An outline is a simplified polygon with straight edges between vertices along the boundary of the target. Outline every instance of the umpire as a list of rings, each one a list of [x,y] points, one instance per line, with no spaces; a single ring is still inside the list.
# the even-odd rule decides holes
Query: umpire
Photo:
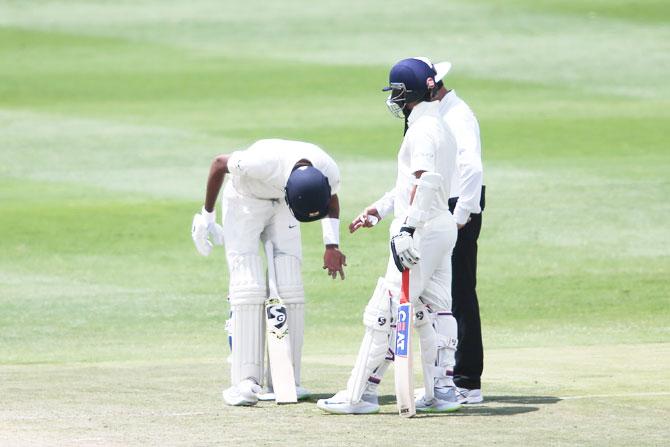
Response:
[[[435,78],[437,90],[433,98],[440,100],[440,112],[445,123],[453,133],[457,143],[457,174],[453,178],[450,193],[449,206],[458,226],[458,236],[452,257],[452,312],[458,324],[458,342],[454,372],[454,378],[460,403],[468,404],[479,403],[483,401],[481,390],[481,376],[483,369],[483,348],[478,300],[476,292],[477,242],[480,232],[485,201],[479,125],[474,114],[468,105],[456,95],[455,91],[446,88],[442,80],[451,68],[450,62],[442,62],[434,65],[437,74]]]

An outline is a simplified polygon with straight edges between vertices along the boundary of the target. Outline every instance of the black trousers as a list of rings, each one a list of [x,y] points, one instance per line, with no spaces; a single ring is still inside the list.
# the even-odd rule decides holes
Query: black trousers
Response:
[[[470,389],[481,389],[481,377],[483,370],[483,350],[479,307],[476,289],[477,257],[477,241],[480,233],[482,222],[482,214],[471,214],[471,221],[458,231],[458,238],[452,256],[452,312],[458,324],[458,342],[454,372],[454,381],[457,386]],[[483,212],[485,203],[485,188],[482,186],[481,200],[480,204]],[[450,209],[453,213],[457,198],[451,198],[449,202]]]

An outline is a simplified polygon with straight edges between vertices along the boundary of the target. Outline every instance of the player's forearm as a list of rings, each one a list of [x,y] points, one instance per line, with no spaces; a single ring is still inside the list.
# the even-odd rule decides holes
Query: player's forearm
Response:
[[[216,201],[224,179],[225,175],[228,171],[227,165],[229,156],[225,154],[216,157],[213,161],[211,165],[207,183],[207,188],[205,202],[205,208],[208,212],[212,212],[214,210]]]
[[[339,201],[337,194],[333,194],[331,198],[329,205],[328,214],[328,218],[332,218],[339,219],[340,210]]]

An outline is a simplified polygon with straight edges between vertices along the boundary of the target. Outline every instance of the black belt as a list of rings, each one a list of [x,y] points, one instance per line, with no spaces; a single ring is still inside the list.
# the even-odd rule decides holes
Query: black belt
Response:
[[[481,192],[480,203],[482,213],[485,207],[485,185],[483,185],[481,189]],[[449,209],[453,214],[458,197],[453,197],[448,200]],[[478,214],[476,213],[471,213],[474,214]]]

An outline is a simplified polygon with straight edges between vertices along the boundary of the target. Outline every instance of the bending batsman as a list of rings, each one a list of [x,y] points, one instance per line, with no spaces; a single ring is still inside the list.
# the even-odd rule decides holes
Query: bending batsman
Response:
[[[398,154],[398,172],[393,197],[394,219],[390,227],[391,239],[391,253],[385,277],[378,280],[377,286],[364,312],[365,332],[356,363],[349,378],[346,389],[327,399],[318,400],[318,407],[330,413],[351,414],[373,413],[379,410],[376,387],[394,356],[395,324],[393,318],[398,301],[402,270],[410,268],[410,295],[415,311],[415,324],[420,340],[425,389],[416,402],[416,410],[420,412],[446,412],[458,409],[452,378],[457,335],[456,322],[451,313],[451,255],[457,236],[456,224],[448,208],[449,190],[455,167],[456,147],[452,134],[444,127],[440,114],[438,102],[431,99],[436,74],[432,66],[420,59],[405,59],[393,66],[389,77],[390,85],[383,90],[392,90],[386,105],[397,117],[407,119],[408,128]],[[373,204],[351,224],[350,231],[373,226],[381,217]]]
[[[214,244],[225,244],[229,275],[229,299],[232,318],[232,347],[231,386],[223,392],[224,401],[230,405],[255,405],[261,389],[265,351],[264,302],[267,295],[266,282],[262,260],[259,254],[259,243],[270,240],[273,244],[277,287],[287,309],[292,359],[299,399],[309,394],[300,386],[300,369],[303,340],[305,299],[301,274],[302,251],[299,222],[308,222],[321,219],[325,249],[323,267],[333,279],[339,274],[344,279],[345,256],[339,251],[339,203],[337,194],[340,183],[339,169],[332,158],[316,145],[303,142],[274,139],[259,140],[245,150],[217,156],[212,163],[207,183],[206,199],[202,211],[193,218],[192,237],[198,251],[205,256],[209,255]],[[224,189],[222,204],[222,227],[215,222],[215,203],[226,174],[231,176]]]

